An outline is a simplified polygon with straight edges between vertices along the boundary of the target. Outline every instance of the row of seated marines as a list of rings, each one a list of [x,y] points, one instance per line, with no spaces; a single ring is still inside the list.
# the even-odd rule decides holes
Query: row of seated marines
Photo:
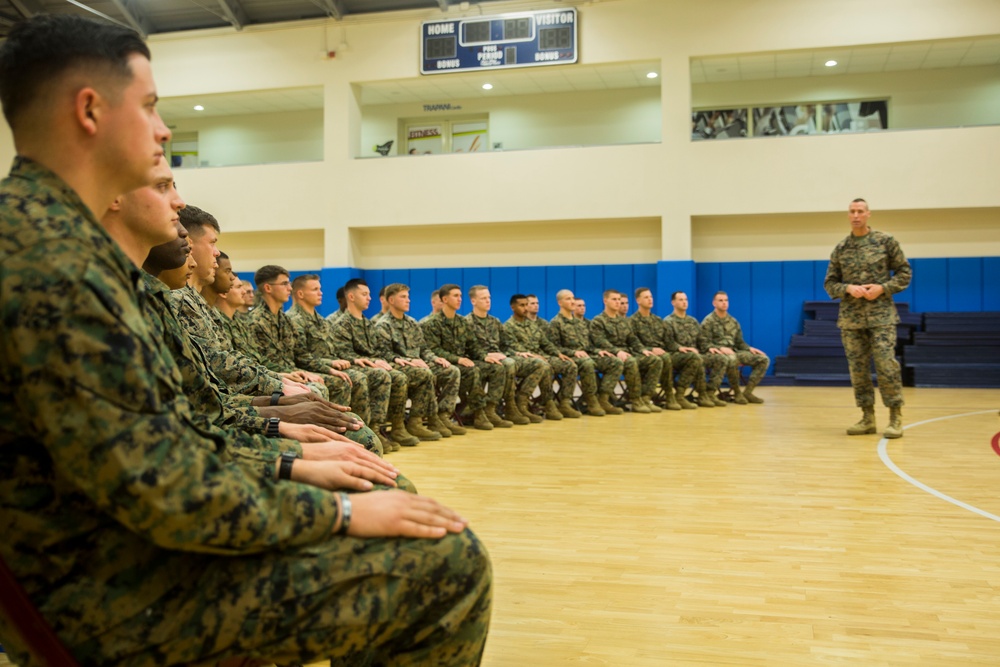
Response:
[[[410,288],[402,283],[387,284],[379,294],[382,310],[370,319],[363,317],[373,296],[364,280],[352,279],[336,292],[340,308],[326,319],[316,311],[324,299],[319,276],[307,273],[292,280],[285,268],[268,264],[254,274],[257,290],[234,275],[230,258],[217,250],[220,228],[214,216],[189,205],[180,211],[180,239],[161,247],[175,265],[186,248],[191,252],[180,268],[151,267],[170,288],[175,311],[187,334],[204,348],[210,369],[238,394],[271,395],[276,406],[282,395],[312,391],[338,406],[350,406],[378,440],[367,445],[379,454],[468,432],[464,423],[482,431],[566,418],[622,414],[624,406],[636,413],[726,406],[717,393],[724,378],[728,378],[735,404],[763,403],[753,392],[770,365],[766,353],[745,343],[738,320],[728,313],[728,296],[722,291],[713,296],[714,309],[701,323],[687,314],[687,295],[681,291],[672,294],[673,313],[662,319],[652,314],[653,294],[647,287],[635,290],[636,312],[628,316],[629,296],[611,288],[603,293],[604,311],[589,321],[585,316],[585,303],[566,288],[555,295],[561,311],[550,321],[539,318],[537,296],[516,294],[510,298],[511,316],[504,324],[491,314],[490,288],[478,284],[467,289],[473,312],[461,317],[462,287],[447,283],[431,295],[432,313],[418,322],[410,316]],[[270,417],[262,426],[267,433],[282,434],[282,417]],[[740,365],[752,368],[745,387],[740,387]],[[614,400],[621,377],[625,379],[622,400]]]

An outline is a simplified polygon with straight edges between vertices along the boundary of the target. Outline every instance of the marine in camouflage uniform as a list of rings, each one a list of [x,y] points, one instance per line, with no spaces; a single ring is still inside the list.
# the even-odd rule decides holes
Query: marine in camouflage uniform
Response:
[[[540,326],[525,317],[523,311],[516,311],[504,324],[509,348],[503,352],[513,357],[520,353],[526,353],[539,356],[546,364],[545,375],[540,385],[540,398],[544,407],[546,419],[558,419],[565,417],[579,417],[580,413],[571,408],[577,381],[577,368],[575,362],[560,357],[561,353],[545,334]],[[553,401],[553,383],[555,376],[559,376],[558,405]]]
[[[508,356],[501,361],[506,371],[507,383],[504,390],[505,404],[505,417],[517,424],[523,424],[525,419],[537,424],[543,420],[528,409],[528,400],[538,386],[543,383],[546,371],[546,365],[542,359],[506,355],[510,347],[507,335],[500,320],[492,315],[478,316],[472,311],[465,318],[485,353],[498,352]]]
[[[678,351],[672,353],[672,362],[675,363],[673,354],[685,355],[700,362],[701,369],[695,376],[693,384],[699,400],[698,404],[704,407],[712,407],[711,403],[717,407],[723,407],[727,405],[724,401],[720,400],[717,395],[728,364],[723,355],[705,354],[698,352],[679,352],[681,347],[699,350],[699,339],[701,335],[701,326],[697,319],[687,314],[679,315],[676,311],[663,319],[674,342],[670,349]],[[709,377],[706,383],[706,371]]]
[[[838,321],[847,358],[856,404],[863,409],[864,419],[847,431],[851,434],[875,433],[874,408],[874,390],[871,379],[872,361],[878,376],[878,385],[884,405],[890,408],[890,426],[883,435],[891,438],[902,437],[901,410],[903,404],[901,369],[895,356],[896,328],[899,318],[892,296],[906,288],[912,279],[912,269],[897,240],[889,234],[868,227],[869,209],[865,200],[855,200],[848,209],[853,232],[839,243],[832,253],[824,283],[825,292],[833,299],[841,298]],[[877,297],[867,298],[867,289],[877,287]]]
[[[0,554],[71,654],[83,665],[162,666],[212,662],[235,656],[264,657],[283,663],[331,659],[336,663],[476,664],[481,656],[490,612],[490,567],[485,549],[469,530],[434,540],[331,536],[341,522],[338,495],[299,483],[251,477],[243,466],[227,459],[225,439],[201,426],[183,391],[181,373],[145,321],[140,303],[151,298],[140,272],[103,229],[78,194],[52,172],[27,158],[16,158],[9,177],[0,184],[0,400],[0,531]],[[23,646],[6,645],[17,662],[32,664]]]
[[[616,315],[611,318],[606,310],[591,320],[590,328],[592,343],[597,350],[604,350],[617,355],[620,351],[633,355],[624,360],[624,374],[629,400],[632,404],[632,411],[641,413],[659,412],[660,408],[652,404],[651,400],[662,372],[663,362],[657,355],[642,355],[642,344],[635,335],[627,318]],[[617,299],[613,305],[617,308]]]
[[[771,360],[761,351],[748,345],[743,338],[741,327],[737,319],[728,313],[728,295],[720,291],[713,299],[715,309],[702,320],[698,347],[704,356],[722,356],[727,362],[725,372],[737,404],[763,403],[763,399],[756,397],[753,391],[764,377]],[[740,365],[751,366],[751,373],[744,388],[740,386]],[[722,354],[710,352],[713,348],[717,349],[725,347],[733,350],[733,354]]]
[[[613,395],[623,369],[623,362],[615,356],[589,355],[593,348],[590,337],[588,321],[569,316],[560,311],[549,323],[548,331],[550,339],[560,352],[574,358],[585,404],[589,415],[600,416],[607,414],[621,414],[622,410],[610,404],[609,398]],[[599,386],[597,379],[598,371],[601,375]],[[585,353],[589,356],[578,356],[579,352]]]
[[[659,355],[662,365],[660,380],[660,386],[666,397],[666,407],[673,410],[681,409],[681,404],[675,395],[673,379],[674,371],[672,359],[666,346],[665,326],[662,319],[650,313],[643,314],[641,307],[627,318],[634,333],[642,345],[644,351],[652,351],[655,347],[664,351]],[[694,404],[684,401],[693,408]]]

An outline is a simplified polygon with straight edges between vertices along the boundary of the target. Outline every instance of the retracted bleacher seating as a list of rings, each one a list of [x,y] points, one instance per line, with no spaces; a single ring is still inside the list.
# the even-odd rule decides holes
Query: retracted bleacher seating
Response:
[[[1000,387],[1000,312],[973,312],[957,313],[936,312],[924,314],[924,329],[914,335],[914,344],[905,347],[903,358],[905,367],[912,373],[914,385],[918,387],[971,387],[994,388]]]

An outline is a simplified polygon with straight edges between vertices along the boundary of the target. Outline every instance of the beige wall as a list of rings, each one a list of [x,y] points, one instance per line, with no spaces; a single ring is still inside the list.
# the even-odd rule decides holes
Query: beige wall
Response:
[[[198,132],[199,163],[204,166],[226,166],[299,161],[321,161],[323,157],[323,110],[307,110],[178,120],[166,119],[177,133]]]
[[[692,92],[688,74],[690,57],[1000,34],[1000,2],[985,0],[915,3],[911,0],[842,0],[835,4],[794,0],[701,0],[606,0],[579,4],[581,61],[587,64],[652,60],[661,62],[661,143],[426,157],[422,159],[360,160],[363,121],[351,83],[417,78],[419,21],[440,16],[439,10],[396,13],[336,23],[319,22],[278,28],[210,31],[152,38],[153,65],[161,96],[305,86],[325,87],[323,162],[192,170],[184,174],[183,192],[188,200],[217,214],[226,231],[323,229],[323,265],[344,266],[352,264],[352,229],[438,225],[509,224],[575,220],[660,220],[660,259],[694,258],[693,217],[841,213],[850,197],[865,195],[877,210],[922,211],[999,207],[1000,126],[919,130],[861,135],[692,143],[689,137]],[[507,248],[484,251],[476,260],[496,265],[519,265],[521,255]],[[948,248],[949,232],[928,230],[928,247]],[[983,238],[979,255],[1000,255],[1000,241]],[[331,60],[324,58],[327,47],[345,39],[351,46]],[[773,234],[773,247],[760,250],[762,257],[786,251],[785,243]],[[544,240],[542,224],[527,227],[525,241]],[[527,5],[497,3],[496,12]],[[831,229],[830,245],[843,235]],[[536,3],[536,7],[563,6],[554,2]]]

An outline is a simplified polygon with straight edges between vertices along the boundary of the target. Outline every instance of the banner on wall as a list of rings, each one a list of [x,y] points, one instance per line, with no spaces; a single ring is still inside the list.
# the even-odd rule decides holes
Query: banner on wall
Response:
[[[487,150],[488,141],[487,132],[489,124],[485,121],[471,121],[473,122],[454,123],[452,127],[452,153],[460,153],[483,152]]]
[[[443,126],[439,124],[434,125],[418,126],[412,126],[408,128],[407,137],[407,153],[412,155],[425,154],[439,154],[443,152]]]

